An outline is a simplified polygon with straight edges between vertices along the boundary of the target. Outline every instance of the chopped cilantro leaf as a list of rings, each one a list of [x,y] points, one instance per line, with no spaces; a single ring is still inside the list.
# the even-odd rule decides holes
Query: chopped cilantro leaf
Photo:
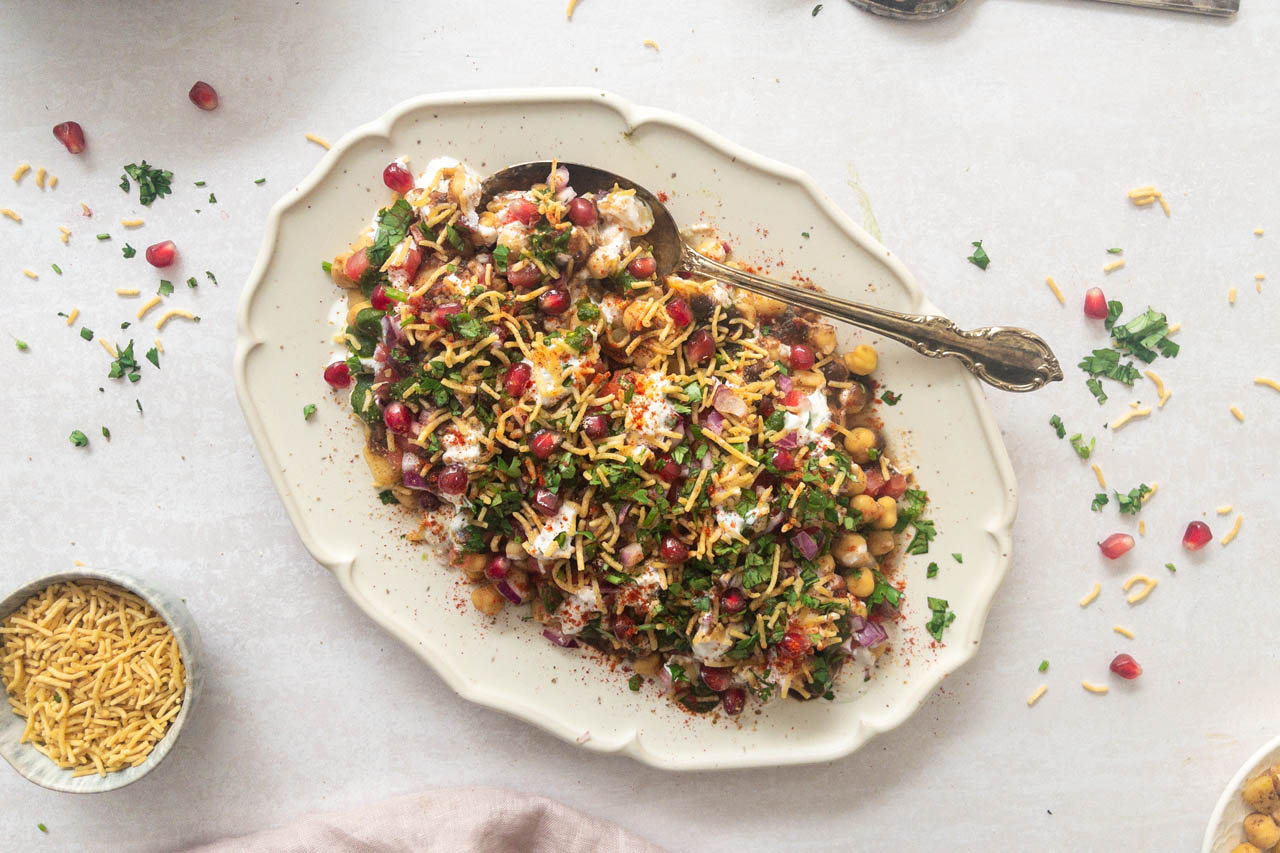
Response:
[[[194,186],[199,187],[204,187],[206,184],[206,182],[202,180],[198,181],[194,181]]]
[[[39,830],[43,833],[48,833],[47,827],[42,823],[38,823],[37,826]]]
[[[111,239],[110,235],[106,233],[96,235],[96,239],[100,241],[105,241]]]
[[[1104,326],[1107,331],[1111,330],[1123,311],[1123,304],[1117,300],[1108,301],[1108,314],[1104,321]]]
[[[931,562],[927,567],[926,574],[927,578],[933,578],[937,576],[940,568],[936,562]]]
[[[953,622],[957,615],[949,610],[948,600],[928,597],[927,602],[933,617],[926,623],[926,628],[935,641],[941,642],[943,633]]]
[[[392,504],[396,504],[399,502],[394,493],[391,489],[387,489],[380,492],[378,496],[382,504],[387,505]]]
[[[951,555],[955,561],[959,564],[963,564],[963,555],[960,553],[952,553]]]
[[[158,169],[150,166],[144,159],[140,164],[129,164],[124,167],[125,172],[128,177],[122,176],[121,188],[128,193],[129,189],[128,178],[132,178],[138,185],[139,191],[139,203],[147,207],[157,198],[161,198],[171,193],[171,180],[173,176],[170,171]]]
[[[811,13],[811,17],[816,17],[820,13],[823,8],[823,4],[816,4]],[[808,233],[805,233],[804,236],[808,237]]]
[[[264,176],[263,178],[259,178],[254,180],[254,183],[260,185],[265,183],[266,182],[266,178]]]
[[[1171,562],[1164,565],[1170,572],[1176,573],[1176,566]]]
[[[1053,427],[1058,438],[1061,439],[1065,437],[1065,427],[1060,417],[1055,413],[1050,419],[1049,423]]]
[[[373,244],[366,249],[366,256],[369,260],[370,268],[376,270],[387,260],[395,246],[404,240],[414,217],[414,210],[402,197],[388,208],[379,211],[377,232]]]
[[[902,394],[896,394],[890,390],[886,389],[880,398],[885,403],[890,406],[896,406],[902,397]]]
[[[982,240],[971,242],[975,249],[973,254],[967,258],[968,261],[983,270],[986,270],[990,262],[990,259],[982,245]]]
[[[638,692],[639,691],[643,681],[642,676],[638,674],[634,674],[629,678],[628,683],[629,689],[634,692]]]
[[[198,280],[194,277],[190,277],[186,282],[189,288],[194,288],[198,287]]]
[[[54,263],[51,266],[54,272],[59,275],[62,275],[62,271],[58,264]]]
[[[122,250],[123,257],[127,259],[132,258],[136,256],[136,250],[130,244],[126,243]]]
[[[16,348],[20,351],[26,351],[29,349],[29,345],[23,340],[19,339],[15,339],[15,344]]]
[[[1091,378],[1086,381],[1086,385],[1097,401],[1101,405],[1107,401],[1108,397],[1102,389],[1100,381],[1095,378]]]
[[[489,334],[490,329],[487,325],[465,312],[448,316],[448,322],[455,333],[468,340],[477,340]]]
[[[1049,668],[1049,661],[1046,659],[1042,660],[1037,670],[1042,673],[1047,672]]]
[[[494,249],[492,253],[497,271],[501,273],[506,273],[508,265],[509,255],[509,247],[505,246],[499,246]]]
[[[214,274],[210,271],[206,271],[205,274],[208,279],[216,286],[218,286],[218,282]]]
[[[109,428],[105,426],[102,426],[101,431],[103,436],[106,440],[110,441],[111,435]]]
[[[1153,491],[1149,485],[1142,484],[1123,495],[1119,492],[1115,492],[1118,509],[1121,514],[1130,514],[1135,515],[1139,513],[1143,505],[1143,498]]]
[[[81,430],[73,430],[69,436],[70,443],[77,447],[86,447],[89,443],[88,437]]]
[[[308,403],[302,408],[304,420],[310,420],[315,413],[317,409],[316,405]]]
[[[88,341],[92,341],[94,338],[94,332],[86,327],[81,327],[79,334],[84,340]]]
[[[1109,503],[1109,496],[1104,492],[1100,493],[1096,493],[1091,505],[1091,509],[1094,511],[1099,511]]]
[[[139,400],[135,398],[135,404],[140,414],[144,413],[143,412],[143,408]]]
[[[154,365],[158,369],[160,368],[159,361],[159,353],[157,347],[152,347],[145,355],[146,359]]]
[[[1087,445],[1083,443],[1082,435],[1078,433],[1072,435],[1070,438],[1071,445],[1079,457],[1087,460],[1091,455],[1096,445],[1096,437],[1091,439]]]
[[[326,260],[321,263],[322,270],[326,273],[331,273],[332,269],[332,262]]]
[[[1123,254],[1123,249],[1118,247],[1107,248],[1107,253],[1115,255]]]
[[[124,348],[117,346],[117,357],[111,364],[108,376],[113,379],[127,377],[130,382],[137,382],[140,378],[140,374],[133,350],[134,343],[132,339]]]
[[[170,281],[161,279],[159,283],[157,294],[161,296],[168,296],[172,294],[174,289],[172,284]]]
[[[586,323],[593,322],[601,317],[601,312],[599,307],[587,299],[584,298],[577,303],[577,316],[580,321]]]
[[[214,193],[210,193],[209,198],[209,204],[216,204],[217,202],[216,196]]]

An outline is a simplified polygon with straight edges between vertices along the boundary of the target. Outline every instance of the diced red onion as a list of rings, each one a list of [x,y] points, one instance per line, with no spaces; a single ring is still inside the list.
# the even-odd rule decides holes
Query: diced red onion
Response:
[[[504,579],[495,584],[496,589],[513,604],[522,604],[524,599],[521,593],[515,589],[509,579]]]
[[[700,468],[704,470],[710,470],[714,464],[711,453],[705,453],[700,461]]]
[[[868,648],[874,647],[887,640],[888,636],[885,630],[879,623],[873,622],[867,622],[862,630],[855,632],[853,636],[858,645]]]
[[[718,411],[713,410],[707,413],[703,428],[708,430],[717,435],[720,434],[723,428],[724,418]]]
[[[659,668],[656,678],[659,685],[661,694],[665,695],[673,688],[673,680],[670,671],[665,664]]]
[[[576,648],[578,645],[577,641],[572,637],[564,634],[552,628],[546,628],[542,633],[543,636],[554,644],[563,648]]]
[[[618,511],[617,520],[617,524],[622,525],[629,514],[632,507],[632,504],[628,502],[623,504]]]
[[[764,532],[772,532],[781,524],[784,518],[784,512],[777,512],[769,518]]]
[[[407,471],[402,473],[402,484],[408,488],[416,490],[427,490],[427,485],[424,478],[415,471]]]
[[[800,530],[791,537],[791,543],[801,554],[807,560],[813,560],[817,555],[818,549],[818,545],[810,534],[803,530]]]
[[[747,414],[748,410],[746,403],[727,386],[722,384],[718,386],[713,396],[713,406],[720,414],[741,417]]]
[[[626,568],[630,568],[638,564],[643,559],[643,548],[637,543],[630,543],[619,550],[619,556],[621,564]]]
[[[792,450],[798,448],[798,432],[792,431],[787,433],[775,442],[773,446],[778,449],[783,449]]]
[[[382,317],[381,322],[383,337],[388,347],[394,348],[404,337],[398,318],[394,317],[392,312],[389,312]]]
[[[574,189],[570,186],[566,186],[558,191],[555,196],[557,201],[566,205],[578,196]]]
[[[550,179],[553,183],[553,189],[558,191],[568,186],[570,181],[570,173],[566,166],[558,166],[552,174]]]
[[[776,375],[775,381],[777,388],[784,393],[788,392],[792,390],[793,384],[791,378],[785,374],[780,373]]]

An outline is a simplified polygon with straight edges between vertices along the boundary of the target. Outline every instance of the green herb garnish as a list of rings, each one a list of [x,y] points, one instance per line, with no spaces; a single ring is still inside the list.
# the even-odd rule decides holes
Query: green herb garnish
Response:
[[[968,261],[983,270],[986,270],[990,262],[990,259],[982,245],[982,240],[971,242],[975,249],[973,254],[967,258]]]
[[[927,567],[926,574],[927,578],[933,578],[937,576],[940,568],[936,562],[931,562]]]
[[[386,505],[393,504],[398,504],[399,502],[394,493],[391,489],[387,489],[380,492],[378,496],[382,504]]]
[[[1069,439],[1072,447],[1081,459],[1089,459],[1096,445],[1096,438],[1092,438],[1087,445],[1083,443],[1082,435],[1078,433],[1072,435]]]
[[[890,406],[896,406],[903,396],[886,389],[883,393],[880,398],[885,403]]]
[[[127,259],[132,258],[136,256],[136,250],[130,244],[126,243],[122,250],[123,257]]]
[[[1175,574],[1177,570],[1174,564],[1170,562],[1165,564],[1165,567],[1171,572]]]
[[[1139,513],[1143,504],[1143,498],[1153,491],[1148,485],[1143,484],[1132,489],[1125,495],[1115,491],[1118,509],[1121,514],[1130,514],[1135,515]]]
[[[92,341],[94,338],[94,332],[86,327],[81,327],[79,334],[84,340],[88,341]]]
[[[54,263],[51,266],[54,272],[58,275],[62,275],[62,271],[58,264]]]
[[[304,420],[310,420],[315,413],[317,409],[316,405],[308,403],[302,408]]]
[[[628,683],[629,689],[634,692],[639,692],[643,679],[639,674],[634,674],[629,678]]]
[[[161,279],[159,283],[157,294],[161,296],[168,296],[172,294],[174,289],[172,284],[170,281]]]
[[[209,198],[209,204],[216,204],[217,202],[216,196],[214,193],[210,193]]]
[[[1060,417],[1055,413],[1050,419],[1049,423],[1053,427],[1058,438],[1061,439],[1065,437],[1065,427]]]
[[[117,347],[117,358],[111,362],[108,376],[113,379],[127,377],[130,382],[137,382],[140,378],[139,366],[133,353],[134,341],[130,341],[124,348]]]
[[[1049,668],[1049,661],[1046,659],[1042,660],[1037,670],[1042,673],[1047,672]]]
[[[194,288],[198,287],[198,280],[194,277],[190,277],[186,282],[189,288]]]
[[[139,191],[139,203],[147,207],[157,198],[161,198],[171,193],[171,186],[172,172],[151,167],[144,159],[140,164],[129,164],[124,167],[127,177],[122,176],[121,188],[125,191],[129,191],[129,185],[128,178],[132,178],[138,185]]]
[[[159,353],[157,347],[153,347],[145,353],[145,358],[150,362],[158,369],[160,368],[159,361]]]
[[[943,633],[955,620],[956,614],[949,610],[948,600],[931,597],[926,600],[933,616],[926,625],[926,628],[935,641],[941,642]]]
[[[88,438],[85,433],[79,430],[74,430],[69,434],[69,439],[72,444],[77,447],[84,447],[88,446],[89,442]]]
[[[1100,493],[1096,493],[1091,505],[1091,509],[1094,511],[1099,511],[1109,503],[1109,496],[1104,492]]]
[[[15,344],[16,348],[20,351],[28,351],[29,347],[26,341],[19,339],[15,339]]]

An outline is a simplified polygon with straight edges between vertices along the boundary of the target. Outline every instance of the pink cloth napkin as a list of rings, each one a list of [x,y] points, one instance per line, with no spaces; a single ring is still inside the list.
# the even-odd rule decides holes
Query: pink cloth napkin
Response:
[[[663,853],[662,849],[628,832],[611,822],[593,818],[548,798],[492,788],[477,787],[460,789],[442,789],[403,797],[339,813],[306,816],[286,826],[193,848],[197,853],[336,851],[367,853],[399,851],[445,851],[449,853],[525,853],[593,853],[600,851],[624,853]]]

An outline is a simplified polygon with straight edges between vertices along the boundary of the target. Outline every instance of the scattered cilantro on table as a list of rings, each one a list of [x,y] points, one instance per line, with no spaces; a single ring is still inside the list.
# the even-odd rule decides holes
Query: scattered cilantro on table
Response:
[[[930,596],[927,600],[932,616],[925,627],[936,642],[942,642],[943,631],[955,621],[956,614],[950,611],[948,601]]]
[[[937,576],[939,571],[939,565],[935,562],[928,563],[926,574],[927,578],[933,578]]]
[[[170,281],[161,279],[158,286],[157,295],[164,296],[172,295],[174,289],[172,284]]]
[[[137,183],[139,191],[139,203],[147,207],[157,198],[162,198],[171,193],[172,172],[155,168],[144,160],[139,164],[131,164],[124,166],[125,175],[122,175],[120,186],[126,193],[130,191],[129,177]]]
[[[136,250],[130,244],[126,243],[122,250],[123,257],[127,259],[132,258],[136,256]]]
[[[88,446],[89,442],[88,438],[85,433],[79,430],[73,430],[69,436],[69,440],[74,446],[82,448]]]
[[[19,339],[15,339],[15,345],[18,350],[24,352],[29,350],[29,346],[26,341]]]
[[[1058,438],[1061,439],[1065,437],[1066,432],[1065,427],[1059,415],[1055,414],[1051,416],[1049,423],[1053,427]]]
[[[1146,484],[1142,484],[1132,489],[1126,494],[1122,494],[1118,491],[1115,492],[1118,509],[1121,514],[1130,514],[1135,515],[1139,513],[1143,505],[1143,499],[1154,490]]]
[[[1049,661],[1046,659],[1042,660],[1037,670],[1042,673],[1047,672],[1049,668]]]
[[[302,408],[304,420],[310,420],[315,413],[317,409],[316,405],[308,403]]]
[[[811,13],[811,17],[815,17],[821,12],[823,8],[823,4],[816,4]],[[809,235],[805,234],[806,238]]]
[[[1099,511],[1109,503],[1109,496],[1104,492],[1096,493],[1092,503],[1091,508],[1094,511]]]
[[[983,270],[987,269],[990,263],[990,259],[982,244],[983,241],[979,240],[971,243],[975,248],[974,253],[967,258],[968,261]]]

